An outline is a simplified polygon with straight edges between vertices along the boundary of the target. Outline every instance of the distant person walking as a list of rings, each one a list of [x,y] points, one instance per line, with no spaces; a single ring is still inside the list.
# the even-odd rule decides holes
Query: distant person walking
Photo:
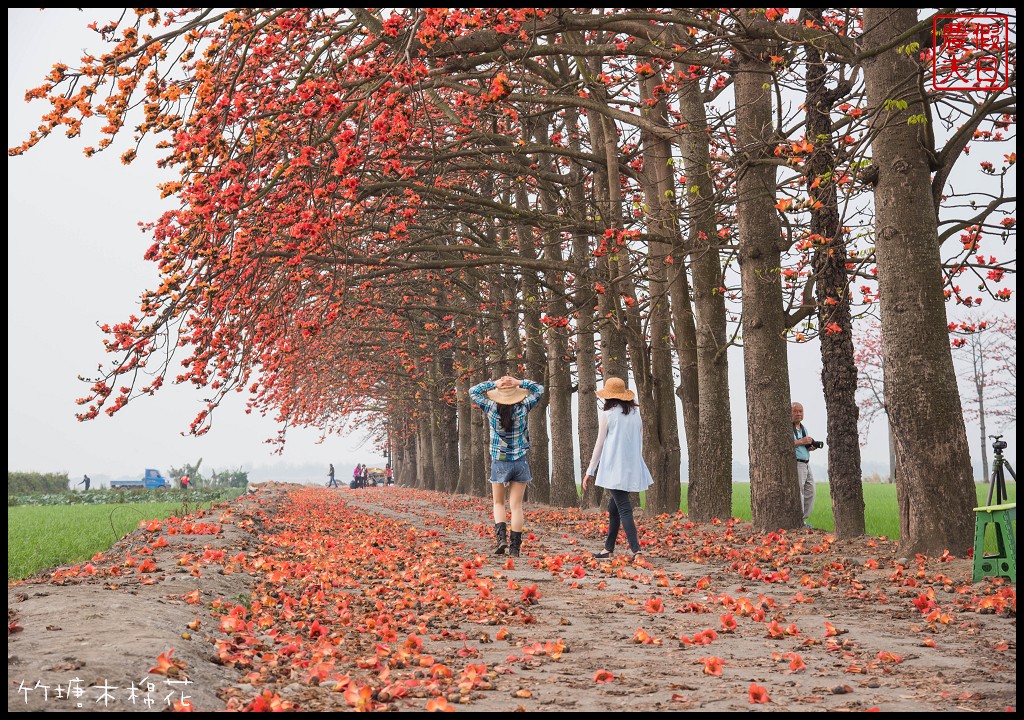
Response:
[[[84,491],[89,491],[91,481],[87,473],[83,478],[78,485],[84,485]]]
[[[180,488],[183,490],[188,490],[190,479],[189,475],[186,473],[181,476],[180,481]]]
[[[528,413],[539,401],[544,391],[544,386],[529,380],[522,380],[509,376],[505,376],[496,381],[486,381],[474,386],[469,392],[472,402],[486,413],[491,430],[491,483],[496,542],[494,554],[504,554],[507,548],[510,556],[520,556],[524,521],[523,499],[528,485],[532,478],[526,455],[530,445],[528,429]],[[509,541],[505,505],[506,493],[511,511],[511,535]]]
[[[389,486],[393,484],[393,470],[389,462],[385,468],[385,486]]]
[[[336,481],[335,476],[335,469],[333,463],[329,464],[329,469],[328,474],[329,480],[326,487],[340,487]]]
[[[603,551],[595,554],[596,558],[607,558],[613,555],[620,527],[624,530],[634,560],[639,559],[640,547],[629,494],[646,490],[654,482],[642,456],[642,424],[634,393],[628,390],[623,379],[608,376],[603,388],[595,393],[604,400],[602,411],[599,415],[599,432],[590,463],[582,482],[583,492],[596,475],[596,486],[607,489],[611,495],[608,506],[609,527]]]

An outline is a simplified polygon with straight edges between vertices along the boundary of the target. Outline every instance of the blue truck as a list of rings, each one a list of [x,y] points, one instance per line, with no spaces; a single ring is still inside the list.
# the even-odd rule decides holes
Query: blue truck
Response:
[[[125,490],[128,489],[166,489],[170,487],[169,482],[162,475],[159,470],[150,468],[145,470],[145,474],[143,478],[138,480],[117,480],[111,481],[111,489]]]

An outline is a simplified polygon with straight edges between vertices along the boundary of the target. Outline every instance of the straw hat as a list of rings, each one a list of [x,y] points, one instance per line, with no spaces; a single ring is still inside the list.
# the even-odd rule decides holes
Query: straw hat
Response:
[[[505,405],[513,405],[520,402],[526,398],[529,393],[525,388],[519,387],[504,389],[496,388],[491,390],[486,393],[487,397],[498,404]]]
[[[605,381],[604,387],[600,390],[596,392],[596,395],[605,399],[618,399],[626,401],[632,401],[635,397],[635,393],[627,389],[625,383],[622,379],[615,377],[608,377]]]

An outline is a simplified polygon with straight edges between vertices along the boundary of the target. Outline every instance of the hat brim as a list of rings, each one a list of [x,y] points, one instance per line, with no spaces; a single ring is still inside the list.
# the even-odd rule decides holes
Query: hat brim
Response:
[[[520,402],[526,398],[529,393],[525,388],[513,388],[511,389],[495,389],[491,390],[486,393],[487,397],[496,403],[506,405],[513,405]]]
[[[610,391],[606,389],[596,391],[596,395],[604,399],[618,399],[626,401],[631,401],[635,399],[635,393],[631,391],[627,390],[618,393]]]

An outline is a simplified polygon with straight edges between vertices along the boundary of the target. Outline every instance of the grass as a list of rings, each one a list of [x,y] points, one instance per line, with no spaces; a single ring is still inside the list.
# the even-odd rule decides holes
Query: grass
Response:
[[[873,536],[884,536],[891,539],[899,539],[899,519],[895,484],[873,484],[867,483],[863,485],[864,492],[866,533]],[[834,524],[828,483],[816,483],[815,505],[808,522],[816,528],[828,531],[834,530]],[[749,521],[751,519],[749,483],[734,483],[732,497],[733,515]],[[977,485],[978,506],[987,505],[989,485]],[[1016,502],[1016,482],[1007,482],[1008,502]],[[685,484],[682,493],[681,508],[684,513],[688,510]]]
[[[8,581],[21,580],[45,568],[85,561],[97,553],[108,549],[118,540],[136,528],[141,520],[183,515],[182,502],[150,502],[151,503],[59,506],[21,506],[8,508]],[[202,507],[208,507],[213,503],[204,503]]]

